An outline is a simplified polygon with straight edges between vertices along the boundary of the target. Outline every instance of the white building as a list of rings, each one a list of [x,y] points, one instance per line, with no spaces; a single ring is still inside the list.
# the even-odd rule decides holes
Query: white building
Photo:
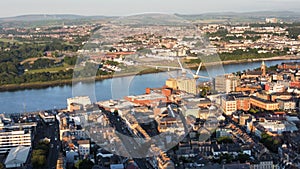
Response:
[[[89,155],[90,153],[90,141],[88,140],[79,140],[78,142],[77,140],[79,153],[81,156]]]
[[[278,21],[278,19],[276,18],[266,18],[265,22],[266,20],[266,23],[277,23]]]
[[[296,108],[296,102],[292,100],[279,100],[278,98],[277,102],[279,103],[279,108],[283,110],[295,110]]]
[[[3,154],[8,152],[13,148],[20,146],[20,145],[25,146],[31,147],[32,143],[32,136],[30,131],[28,132],[26,132],[22,130],[20,131],[7,131],[9,132],[4,131],[0,132],[0,154]]]
[[[298,129],[294,123],[292,122],[282,121],[284,122],[280,121],[269,121],[265,122],[261,122],[258,124],[267,130],[271,132],[276,132],[278,134],[282,134],[282,132],[287,131],[298,131]]]
[[[74,104],[78,104],[83,106],[84,109],[85,107],[86,106],[91,104],[91,101],[89,97],[87,96],[79,96],[77,97],[69,98],[67,99],[68,111],[71,111],[71,105]]]

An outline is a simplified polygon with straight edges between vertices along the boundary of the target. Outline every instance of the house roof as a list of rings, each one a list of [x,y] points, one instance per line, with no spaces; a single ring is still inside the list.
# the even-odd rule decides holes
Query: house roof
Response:
[[[30,151],[30,147],[18,146],[19,147],[13,148],[11,149],[5,161],[5,165],[16,164],[16,163],[23,164],[26,162]]]

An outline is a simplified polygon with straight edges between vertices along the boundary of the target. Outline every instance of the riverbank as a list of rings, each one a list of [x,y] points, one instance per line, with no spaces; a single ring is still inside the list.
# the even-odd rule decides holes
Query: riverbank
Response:
[[[290,56],[292,55],[287,55],[285,56],[278,56],[267,58],[250,59],[238,60],[237,61],[233,60],[223,61],[222,64],[225,65],[231,64],[244,63],[254,62],[265,61],[269,61],[284,60],[298,60],[300,59],[300,55],[298,56],[294,55]]]
[[[112,75],[102,75],[94,77],[86,78],[68,79],[64,80],[60,80],[45,82],[35,82],[31,83],[15,84],[9,84],[0,86],[0,92],[9,91],[15,91],[29,89],[41,89],[51,87],[59,86],[72,85],[73,83],[84,82],[88,82],[92,83],[96,81],[101,81],[107,79],[117,78],[130,76],[139,75],[149,74],[158,73],[162,72],[162,71],[154,69],[147,69],[137,73],[136,72],[119,74],[117,73],[116,73]]]
[[[269,61],[286,60],[300,60],[300,55],[286,55],[284,56],[280,56],[265,58],[250,59],[236,60],[221,61],[213,62],[204,63],[202,67],[209,66],[225,65],[236,64],[248,63],[255,62]],[[197,69],[199,65],[197,64],[189,64],[188,67],[192,69]]]
[[[157,73],[161,72],[160,70],[154,69],[148,69],[144,70],[141,70],[143,71],[137,73],[135,72],[124,73],[120,74],[116,73],[113,75],[106,75],[98,76],[90,78],[70,79],[53,81],[47,82],[36,82],[32,83],[16,84],[12,84],[4,85],[0,86],[0,92],[7,91],[13,91],[29,89],[41,89],[51,87],[59,86],[72,85],[72,83],[81,82],[90,82],[99,81],[107,79],[122,77],[138,75]],[[225,61],[215,62],[205,63],[204,66],[228,65],[233,64],[247,63],[263,61],[290,60],[300,60],[300,56],[293,56],[287,55],[289,56],[279,56],[267,58],[250,59]],[[198,64],[191,64],[187,66],[192,69],[196,69],[198,68]]]

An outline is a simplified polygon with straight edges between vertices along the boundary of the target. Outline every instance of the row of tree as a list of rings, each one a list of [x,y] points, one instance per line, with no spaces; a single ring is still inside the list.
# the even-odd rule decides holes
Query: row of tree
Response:
[[[47,141],[42,141],[38,143],[38,144],[34,149],[32,153],[31,162],[34,169],[43,169],[46,164],[47,159],[47,155],[49,154],[50,147],[50,143]]]

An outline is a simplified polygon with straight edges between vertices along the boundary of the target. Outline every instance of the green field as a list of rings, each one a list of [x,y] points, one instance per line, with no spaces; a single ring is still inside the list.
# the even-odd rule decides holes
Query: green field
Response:
[[[21,44],[23,43],[17,40],[10,39],[0,38],[1,43],[2,42],[11,43],[17,43]]]
[[[30,74],[39,73],[46,72],[55,73],[61,71],[67,71],[65,70],[73,68],[72,66],[65,64],[64,66],[58,67],[48,68],[40,69],[30,70],[26,72],[26,74]]]

